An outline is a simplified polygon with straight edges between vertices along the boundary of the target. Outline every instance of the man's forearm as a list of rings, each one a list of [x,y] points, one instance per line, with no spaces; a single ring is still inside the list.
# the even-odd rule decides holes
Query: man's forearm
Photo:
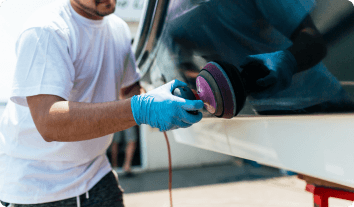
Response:
[[[40,127],[36,126],[46,141],[55,141],[66,142],[86,140],[96,138],[126,129],[136,125],[131,109],[130,100],[128,99],[119,101],[102,103],[84,103],[64,101],[55,102],[50,108],[44,117],[40,118]]]

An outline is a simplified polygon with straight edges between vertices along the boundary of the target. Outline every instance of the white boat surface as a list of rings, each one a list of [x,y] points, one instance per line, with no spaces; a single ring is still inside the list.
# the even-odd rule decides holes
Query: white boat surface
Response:
[[[239,116],[232,119],[207,118],[187,129],[180,129],[172,131],[177,142],[225,154],[243,158],[253,160],[265,165],[281,168],[333,182],[347,186],[354,187],[354,118],[353,114],[333,114],[329,115],[319,115],[267,116]]]

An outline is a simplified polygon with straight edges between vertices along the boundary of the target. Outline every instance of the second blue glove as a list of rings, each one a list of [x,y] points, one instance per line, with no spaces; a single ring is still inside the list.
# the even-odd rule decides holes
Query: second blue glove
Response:
[[[267,98],[275,94],[280,91],[285,89],[289,87],[291,83],[293,74],[297,71],[297,63],[294,57],[287,49],[283,51],[278,51],[273,53],[269,53],[256,55],[251,55],[247,57],[244,62],[240,67],[244,70],[252,69],[247,66],[251,63],[256,63],[261,64],[270,71],[266,77],[258,79],[255,84],[265,89],[256,93],[251,93],[251,96],[257,99]]]

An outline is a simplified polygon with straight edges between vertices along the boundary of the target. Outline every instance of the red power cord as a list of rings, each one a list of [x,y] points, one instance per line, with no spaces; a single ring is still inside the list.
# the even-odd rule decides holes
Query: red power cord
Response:
[[[170,146],[167,134],[166,132],[163,132],[166,140],[168,152],[169,166],[169,188],[170,202],[170,206],[173,207],[172,198],[172,164],[171,153]]]
[[[172,196],[172,164],[171,153],[170,146],[167,134],[168,133],[164,132],[162,133],[164,134],[167,145],[168,152],[169,166],[169,188],[168,186],[169,190],[170,202],[170,207],[173,207]],[[197,92],[193,89],[191,89],[194,95],[196,100],[201,100]]]

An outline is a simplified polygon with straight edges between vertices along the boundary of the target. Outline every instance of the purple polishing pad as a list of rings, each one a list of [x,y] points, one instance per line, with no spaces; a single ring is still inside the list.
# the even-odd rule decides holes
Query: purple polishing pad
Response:
[[[203,69],[199,74],[198,76],[200,76],[204,78],[207,82],[212,90],[213,94],[215,98],[216,106],[216,112],[213,114],[218,117],[222,117],[223,113],[223,106],[224,108],[223,99],[221,93],[217,84],[215,80],[211,74],[206,70]]]
[[[196,80],[197,91],[200,98],[204,103],[205,108],[206,108],[209,113],[214,114],[216,111],[216,107],[217,109],[215,98],[212,89],[211,89],[209,84],[202,76],[198,76]]]
[[[222,116],[224,118],[231,118],[234,116],[236,109],[237,105],[236,104],[236,99],[235,94],[233,90],[231,82],[224,71],[223,70],[220,65],[214,62],[209,62],[203,69],[207,70],[213,77],[217,83],[220,89],[221,94],[222,94],[224,106],[224,112]],[[202,98],[201,99],[204,101]]]

